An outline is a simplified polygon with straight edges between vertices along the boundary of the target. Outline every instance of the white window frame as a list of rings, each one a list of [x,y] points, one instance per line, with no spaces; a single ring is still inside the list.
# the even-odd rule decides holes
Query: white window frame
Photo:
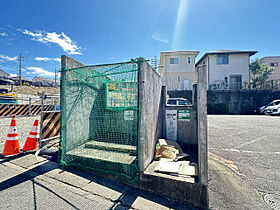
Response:
[[[229,64],[229,55],[227,54],[220,54],[222,55],[217,55],[217,65],[225,65]],[[227,62],[223,62],[225,61],[224,58],[224,57],[227,57]],[[221,63],[219,63],[219,58],[223,59],[221,61]]]
[[[179,64],[179,58],[170,58],[170,64]]]

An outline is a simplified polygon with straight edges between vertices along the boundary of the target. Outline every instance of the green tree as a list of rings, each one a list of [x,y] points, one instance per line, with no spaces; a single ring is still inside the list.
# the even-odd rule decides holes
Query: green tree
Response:
[[[263,89],[265,84],[265,83],[270,75],[274,72],[274,69],[271,67],[267,66],[267,64],[263,63],[261,64],[259,59],[256,58],[253,62],[249,64],[249,68],[252,75],[251,78],[251,82],[252,88],[258,88]]]

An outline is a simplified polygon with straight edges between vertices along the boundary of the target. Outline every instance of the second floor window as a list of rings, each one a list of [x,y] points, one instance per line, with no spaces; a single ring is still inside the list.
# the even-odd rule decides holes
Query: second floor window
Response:
[[[170,64],[178,64],[179,62],[179,58],[170,58]]]
[[[229,59],[228,55],[218,55],[217,58],[217,64],[228,64],[229,63]]]
[[[191,61],[191,58],[189,56],[188,58],[188,62],[190,65]]]

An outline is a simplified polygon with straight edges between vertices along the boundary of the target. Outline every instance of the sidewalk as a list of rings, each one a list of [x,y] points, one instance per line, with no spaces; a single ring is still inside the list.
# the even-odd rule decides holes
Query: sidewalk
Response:
[[[0,159],[0,209],[90,209],[164,209],[195,209],[184,204],[173,201],[163,197],[157,196],[141,190],[135,189],[133,187],[106,179],[88,172],[76,169],[64,170],[57,163],[49,161],[44,158],[31,155],[18,156],[10,159]]]

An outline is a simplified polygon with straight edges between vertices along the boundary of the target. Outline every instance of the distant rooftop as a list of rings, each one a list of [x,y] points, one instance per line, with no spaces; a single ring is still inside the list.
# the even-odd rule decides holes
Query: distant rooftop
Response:
[[[195,54],[196,57],[198,55],[200,51],[164,51],[160,53],[163,54]]]
[[[0,77],[9,77],[11,75],[1,69],[0,70]]]
[[[55,81],[54,79],[45,78],[36,76],[32,79],[33,82],[38,81],[52,82],[56,82]],[[58,80],[57,81],[58,83]]]
[[[260,59],[267,58],[280,58],[280,56],[267,56]]]
[[[12,77],[9,79],[15,80],[13,81],[19,80],[19,76],[15,76],[17,77]],[[28,78],[21,77],[21,80],[30,81],[32,80],[26,79]]]
[[[255,55],[258,51],[251,51],[235,50],[217,50],[215,51],[210,51],[205,53],[199,60],[195,65],[196,66],[200,64],[208,55],[215,54],[249,54],[249,56]]]

